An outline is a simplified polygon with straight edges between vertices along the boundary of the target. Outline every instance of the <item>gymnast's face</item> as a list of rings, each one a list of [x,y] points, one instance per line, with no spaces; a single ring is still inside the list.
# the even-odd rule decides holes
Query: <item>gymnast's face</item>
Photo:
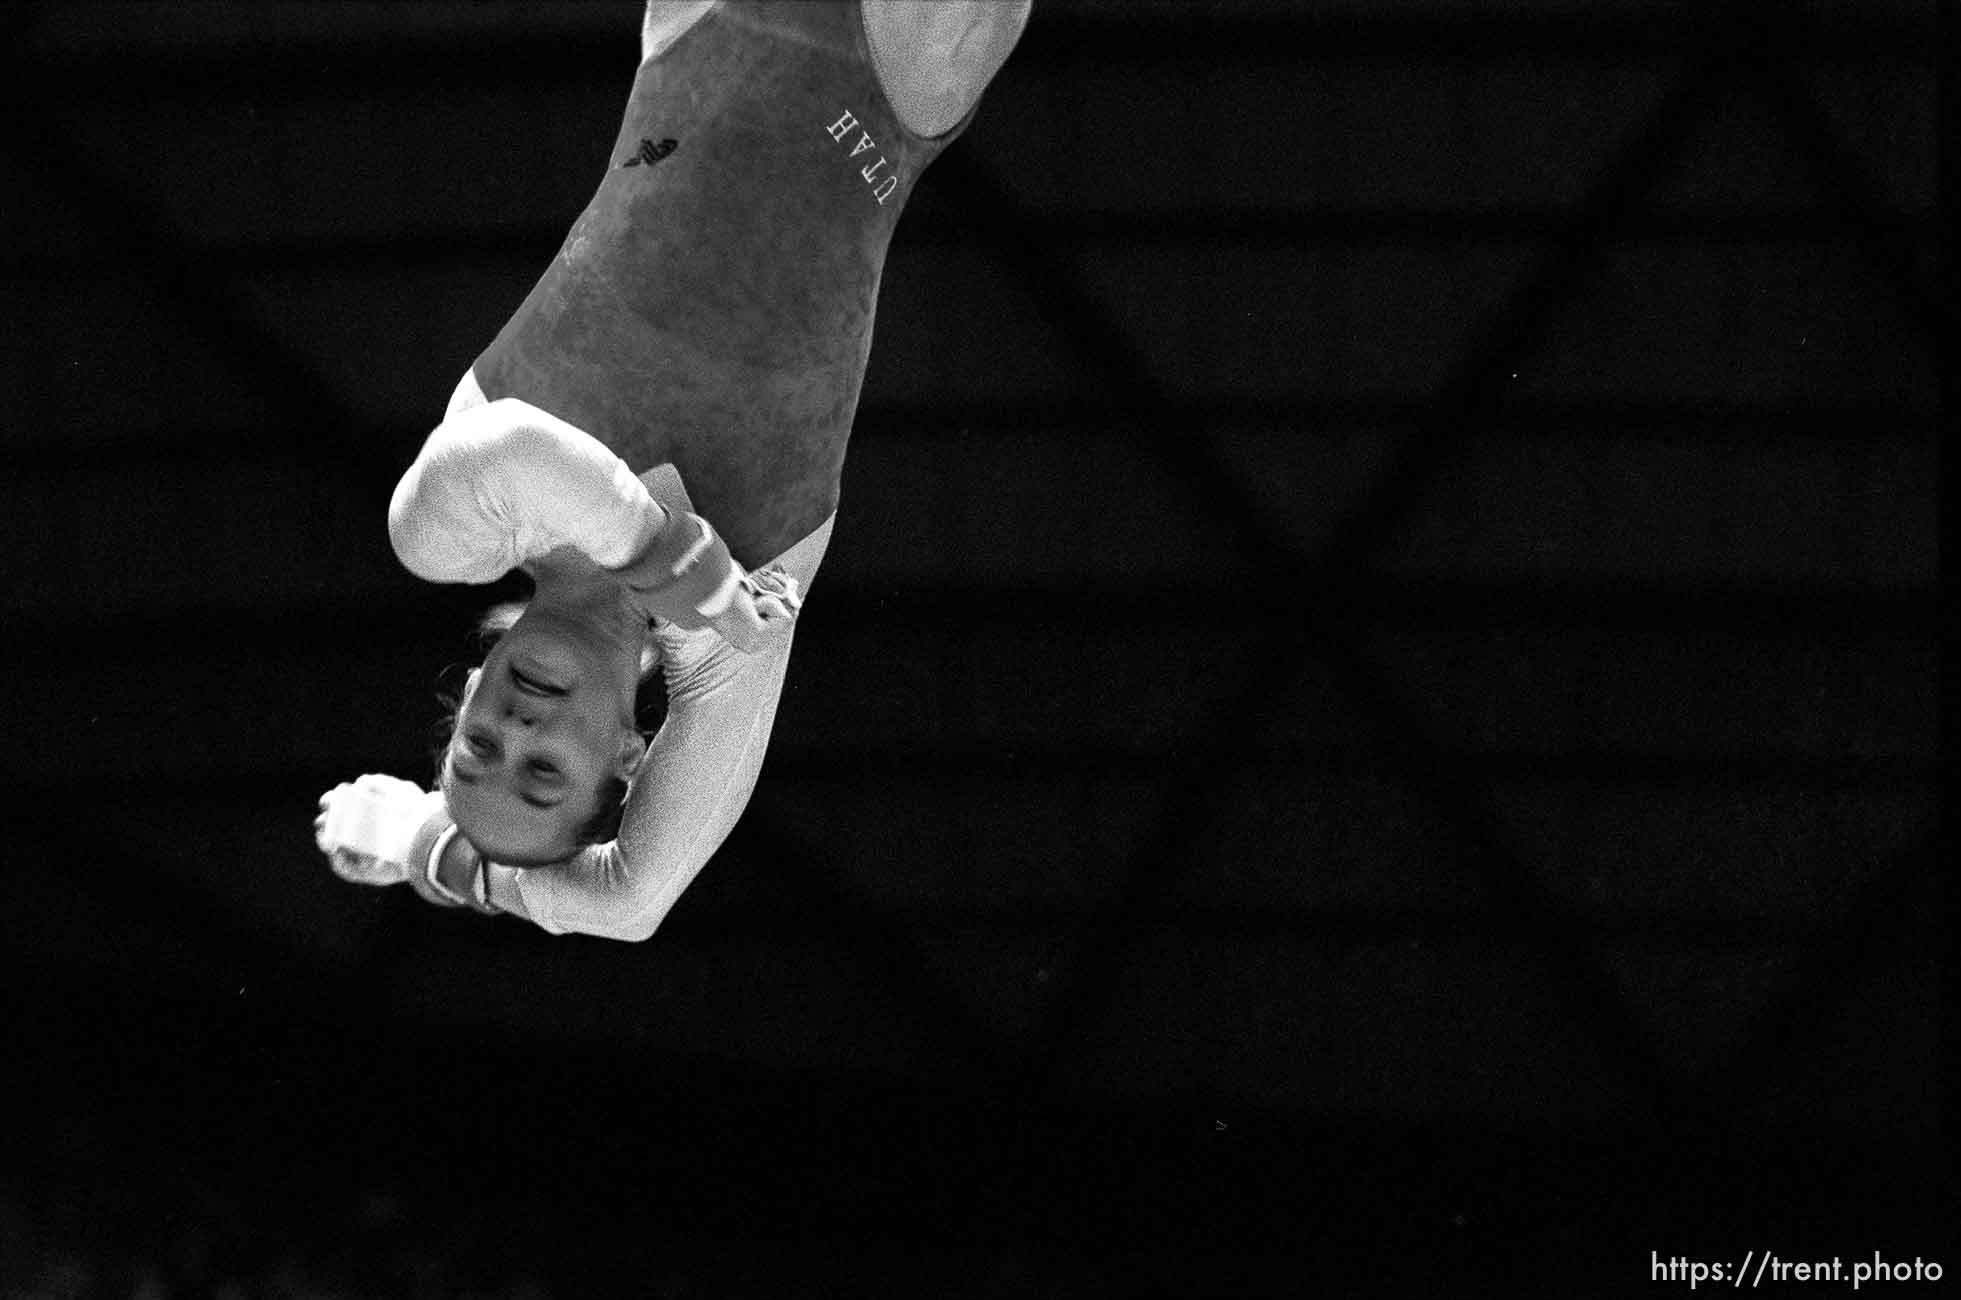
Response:
[[[532,610],[499,640],[469,684],[442,767],[446,802],[462,833],[490,860],[510,865],[536,865],[563,860],[577,851],[579,831],[596,813],[603,786],[630,775],[645,747],[632,726],[632,675],[623,677],[601,648],[547,611]]]

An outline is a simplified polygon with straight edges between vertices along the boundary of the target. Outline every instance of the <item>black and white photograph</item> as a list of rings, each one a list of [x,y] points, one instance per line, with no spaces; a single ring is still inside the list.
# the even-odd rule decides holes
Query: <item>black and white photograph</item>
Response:
[[[1939,811],[1941,429],[1957,295],[1942,233],[1944,11],[1918,0],[30,0],[0,12],[1,543],[9,559],[0,671],[6,1123],[0,1131],[0,1296],[24,1300],[1224,1300],[1236,1297],[1925,1297],[1952,1293],[1959,1187],[1941,1096],[1949,909]]]

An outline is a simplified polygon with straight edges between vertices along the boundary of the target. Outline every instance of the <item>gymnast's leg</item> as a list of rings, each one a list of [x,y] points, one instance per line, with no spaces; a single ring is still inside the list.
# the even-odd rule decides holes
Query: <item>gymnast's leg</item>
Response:
[[[903,123],[918,135],[932,138],[949,130],[964,116],[1007,59],[1025,27],[1033,0],[863,0],[861,13],[868,42],[884,89]],[[655,58],[712,8],[716,0],[647,0],[641,31],[641,61]]]
[[[647,0],[641,31],[641,63],[657,56],[714,6],[715,0]]]
[[[1026,26],[1033,0],[862,0],[861,11],[866,37],[884,91],[905,127],[924,137],[939,136],[958,124],[1005,62]],[[641,62],[657,57],[712,8],[716,0],[647,0],[641,31]]]
[[[950,130],[964,117],[1008,58],[1027,22],[1033,0],[863,0],[862,13],[867,40],[883,90],[903,124],[918,135],[932,138]]]

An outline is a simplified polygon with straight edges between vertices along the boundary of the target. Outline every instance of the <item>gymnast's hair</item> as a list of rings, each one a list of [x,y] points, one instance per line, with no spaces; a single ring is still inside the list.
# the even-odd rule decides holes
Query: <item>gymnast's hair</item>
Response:
[[[630,783],[625,779],[613,776],[599,787],[596,812],[575,833],[578,846],[608,843],[618,836]],[[644,723],[650,714],[656,730],[665,713],[665,696],[661,675],[655,671],[660,659],[651,642],[642,655],[639,691],[635,706],[635,724],[645,738],[652,738]],[[487,654],[496,641],[518,621],[528,606],[527,600],[512,600],[491,606],[480,618],[476,631],[481,652]],[[441,698],[447,713],[438,725],[438,742],[434,757],[439,787],[443,783],[444,755],[451,741],[461,711],[461,697],[445,695]]]

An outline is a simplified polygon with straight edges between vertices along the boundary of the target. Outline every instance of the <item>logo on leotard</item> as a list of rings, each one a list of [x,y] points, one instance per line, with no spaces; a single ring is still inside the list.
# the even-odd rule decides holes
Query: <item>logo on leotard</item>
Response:
[[[621,163],[620,167],[633,167],[645,164],[650,166],[659,162],[674,152],[678,147],[678,142],[671,138],[664,138],[658,144],[642,138],[638,152]]]
[[[889,172],[881,177],[880,169],[889,166],[887,159],[880,153],[876,162],[861,169],[859,174],[872,189],[873,196],[881,206],[895,191],[899,182],[897,176]],[[827,131],[836,142],[843,144],[859,124],[859,120],[847,110]],[[867,132],[857,131],[858,139],[852,146],[849,157],[855,157],[877,147]]]

